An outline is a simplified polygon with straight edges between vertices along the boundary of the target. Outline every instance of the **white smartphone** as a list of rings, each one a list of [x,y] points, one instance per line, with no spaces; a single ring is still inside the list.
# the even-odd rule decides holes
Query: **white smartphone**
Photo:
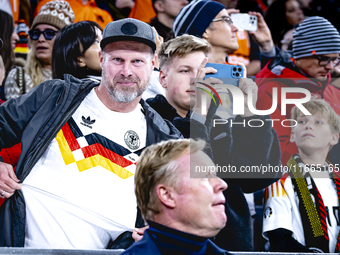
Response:
[[[234,26],[235,25],[238,29],[241,29],[247,31],[256,31],[257,29],[257,18],[255,15],[251,15],[244,13],[233,13],[235,14],[231,14],[231,18]]]

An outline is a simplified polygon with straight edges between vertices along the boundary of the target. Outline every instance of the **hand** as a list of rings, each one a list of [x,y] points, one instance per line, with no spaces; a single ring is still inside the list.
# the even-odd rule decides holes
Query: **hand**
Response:
[[[249,15],[255,15],[257,18],[257,31],[249,31],[249,32],[253,37],[253,38],[260,48],[261,52],[267,52],[272,50],[274,46],[274,44],[269,27],[267,25],[263,17],[260,13],[256,12],[248,12]]]
[[[144,231],[150,227],[148,226],[141,228],[134,228],[132,235],[132,236],[135,241],[135,242],[140,241],[143,237]]]
[[[17,178],[11,165],[6,163],[0,162],[0,195],[5,191],[4,196],[0,196],[1,199],[10,197],[14,194],[15,190],[20,190],[22,186],[23,185],[19,183],[19,179]]]
[[[250,78],[246,78],[247,73],[245,67],[243,63],[236,63],[239,65],[243,66],[244,71],[242,79],[241,77],[239,83],[239,88],[241,89],[244,94],[244,115],[240,115],[243,117],[247,117],[255,115],[249,110],[248,103],[248,97],[252,97],[252,103],[255,109],[258,93],[258,87],[255,82],[251,79]]]

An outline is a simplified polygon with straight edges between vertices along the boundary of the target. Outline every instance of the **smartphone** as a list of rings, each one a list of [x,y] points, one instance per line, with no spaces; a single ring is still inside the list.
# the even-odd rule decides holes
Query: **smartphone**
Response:
[[[223,81],[224,84],[228,84],[238,86],[239,80],[239,79],[243,77],[244,72],[243,67],[239,65],[219,64],[211,63],[207,63],[205,67],[212,67],[217,70],[217,73],[212,73],[206,74],[205,79],[209,78],[210,77],[217,78]]]
[[[239,29],[241,29],[247,31],[256,31],[257,29],[257,18],[255,15],[251,15],[244,13],[235,13],[230,15],[234,26],[235,26]]]

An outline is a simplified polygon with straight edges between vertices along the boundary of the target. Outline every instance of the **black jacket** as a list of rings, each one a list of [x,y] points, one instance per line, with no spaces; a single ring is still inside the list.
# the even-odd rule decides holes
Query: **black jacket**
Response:
[[[196,137],[203,136],[202,138],[210,143],[213,154],[213,159],[216,165],[223,166],[233,165],[238,172],[242,167],[251,166],[261,166],[266,165],[277,166],[281,165],[280,158],[280,151],[278,138],[276,132],[271,126],[271,122],[263,120],[271,118],[268,116],[255,116],[244,118],[237,116],[234,121],[247,123],[251,119],[259,119],[264,121],[264,125],[259,128],[253,128],[249,126],[238,125],[230,126],[230,118],[228,124],[212,126],[212,118],[218,117],[208,113],[205,125],[201,124],[201,128],[196,128],[201,123],[187,118],[181,118],[162,95],[158,95],[153,99],[148,99],[147,102],[165,119],[171,121],[179,130],[192,131],[189,136]],[[251,193],[266,187],[280,178],[280,172],[275,173],[267,176],[261,172],[255,173],[226,172],[217,174],[227,182],[228,187],[224,192],[226,199],[227,226],[214,238],[214,242],[221,248],[231,251],[254,251],[251,230],[251,218],[247,202],[243,193]],[[205,134],[201,131],[205,129]],[[193,124],[195,127],[189,127]],[[188,133],[182,135],[185,137]]]
[[[21,183],[23,182],[51,142],[62,127],[71,117],[88,93],[95,87],[99,85],[98,82],[87,79],[80,80],[66,74],[65,80],[53,80],[42,83],[29,93],[23,96],[13,100],[9,100],[0,106],[0,148],[8,147],[21,142],[22,144],[22,152],[16,170],[16,174]],[[26,215],[25,206],[25,200],[21,191],[19,189],[11,198],[6,200],[4,204],[0,207],[0,246],[15,247],[23,247],[25,238],[25,219]],[[169,122],[160,117],[148,104],[141,100],[141,104],[143,108],[147,124],[147,133],[146,146],[165,140],[182,138],[180,132]],[[142,221],[141,217],[137,218],[136,226],[141,228]],[[109,244],[113,248],[126,248],[119,245]],[[131,232],[127,235],[131,240]],[[119,238],[123,243],[127,243]]]

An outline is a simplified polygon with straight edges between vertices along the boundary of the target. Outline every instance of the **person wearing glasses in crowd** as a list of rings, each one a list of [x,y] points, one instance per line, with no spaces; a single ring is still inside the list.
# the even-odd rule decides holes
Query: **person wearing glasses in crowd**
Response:
[[[184,34],[194,35],[200,38],[204,38],[212,47],[211,54],[208,61],[210,63],[225,64],[226,55],[235,52],[239,47],[236,35],[238,29],[233,24],[232,20],[223,4],[214,1],[194,0],[188,5],[182,8],[180,12],[175,19],[173,28],[175,37]],[[261,52],[266,52],[272,49],[274,45],[271,36],[270,31],[265,22],[262,15],[257,12],[249,12],[249,14],[257,16],[258,24],[257,31],[252,33],[255,40],[259,47]]]
[[[340,115],[340,89],[330,84],[331,78],[330,74],[340,62],[339,54],[340,52],[340,37],[339,33],[333,25],[323,17],[314,16],[305,19],[296,29],[293,35],[293,46],[292,51],[283,51],[264,67],[256,77],[256,82],[259,87],[257,109],[264,110],[270,109],[273,103],[273,88],[277,88],[278,93],[276,110],[271,115],[271,119],[277,119],[277,123],[290,118],[291,109],[295,105],[289,104],[286,107],[286,114],[282,115],[281,102],[281,89],[289,87],[303,88],[309,90],[311,94],[318,98],[322,98],[329,103],[337,114]],[[291,128],[280,125],[273,125],[280,139],[281,155],[281,161],[284,166],[291,156],[298,152],[296,144],[290,142],[290,136]],[[338,163],[339,158],[336,154],[338,144],[333,149],[328,158],[333,164]],[[301,93],[289,93],[286,98],[295,99],[303,98],[306,96]]]
[[[29,34],[31,49],[27,57],[27,61],[24,69],[15,68],[9,73],[5,85],[5,98],[7,99],[16,98],[23,94],[27,93],[39,84],[45,81],[52,79],[52,52],[55,36],[61,28],[74,22],[74,14],[68,3],[64,1],[53,1],[44,5],[41,9],[38,15],[34,19]]]

